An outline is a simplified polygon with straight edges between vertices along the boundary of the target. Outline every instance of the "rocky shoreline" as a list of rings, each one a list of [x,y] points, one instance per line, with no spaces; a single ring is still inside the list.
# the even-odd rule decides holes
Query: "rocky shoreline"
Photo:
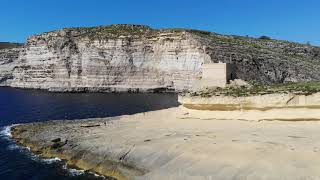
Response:
[[[84,122],[80,121],[78,124],[76,121],[53,121],[45,123],[35,123],[22,125],[12,126],[11,131],[12,137],[19,145],[30,148],[31,151],[36,154],[43,158],[58,158],[64,160],[68,166],[77,168],[96,173],[103,176],[112,177],[118,179],[128,179],[126,178],[142,174],[144,172],[128,165],[117,162],[110,160],[97,157],[101,154],[96,154],[80,147],[78,148],[76,147],[80,144],[72,143],[65,134],[56,134],[53,130],[50,135],[43,138],[52,138],[51,140],[37,139],[33,139],[35,135],[34,133],[39,133],[40,128],[42,131],[46,128],[51,127],[56,130],[63,131],[66,133],[70,133],[81,136],[78,131],[69,131],[65,129],[74,128],[80,127],[80,130],[90,128],[97,127],[101,126],[102,121],[97,119],[94,120],[87,120]],[[92,158],[81,159],[81,156],[84,154]],[[67,128],[60,127],[66,125]],[[102,123],[104,124],[110,120]],[[89,123],[85,123],[88,121],[90,121]]]
[[[269,113],[273,114],[276,112],[252,110],[244,111],[257,119],[235,119],[236,115],[224,118],[228,112],[209,111],[188,109],[181,106],[179,107],[131,115],[107,118],[65,121],[54,121],[17,125],[12,128],[12,135],[18,144],[30,147],[32,151],[44,157],[58,157],[65,160],[69,165],[118,179],[256,179],[318,179],[320,175],[320,158],[318,154],[320,150],[319,133],[320,123],[311,119],[299,122],[281,121],[262,121],[254,114],[261,113]],[[305,109],[303,113],[308,113],[310,109]],[[276,114],[281,114],[281,110]]]

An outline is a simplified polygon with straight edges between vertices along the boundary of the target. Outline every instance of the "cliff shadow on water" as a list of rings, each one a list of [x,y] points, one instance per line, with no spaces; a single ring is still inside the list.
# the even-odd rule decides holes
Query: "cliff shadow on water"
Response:
[[[1,87],[0,90],[0,126],[4,126],[12,124],[53,120],[59,120],[66,119],[70,120],[75,119],[79,119],[105,117],[109,117],[123,115],[127,115],[144,112],[163,109],[178,106],[178,95],[173,93],[54,93],[41,90],[31,90],[17,89],[5,87]]]

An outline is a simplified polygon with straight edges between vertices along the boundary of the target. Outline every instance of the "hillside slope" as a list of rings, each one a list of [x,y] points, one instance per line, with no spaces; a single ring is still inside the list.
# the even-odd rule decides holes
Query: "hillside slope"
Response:
[[[236,78],[243,79],[249,81],[255,81],[264,84],[269,84],[291,82],[313,81],[320,80],[320,75],[319,71],[320,65],[320,48],[308,45],[300,44],[291,42],[268,39],[259,39],[236,36],[226,36],[205,32],[195,33],[198,35],[197,39],[204,45],[206,46],[206,53],[209,54],[213,62],[225,62],[234,64]]]

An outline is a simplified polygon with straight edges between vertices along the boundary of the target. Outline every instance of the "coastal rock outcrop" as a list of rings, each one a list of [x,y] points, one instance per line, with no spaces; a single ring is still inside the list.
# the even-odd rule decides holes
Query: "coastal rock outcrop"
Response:
[[[320,160],[319,153],[320,145],[319,122],[308,119],[298,122],[293,122],[289,119],[280,122],[275,120],[272,116],[293,118],[294,116],[301,115],[306,118],[314,117],[319,118],[319,109],[289,109],[284,111],[280,109],[264,111],[237,112],[207,111],[190,110],[185,108],[178,107],[162,110],[117,117],[66,121],[53,121],[38,123],[32,123],[14,126],[12,130],[12,137],[21,145],[30,147],[33,152],[49,158],[58,157],[65,160],[69,165],[107,176],[111,176],[117,179],[137,179],[141,180],[160,179],[172,179],[176,180],[197,179],[205,180],[209,179],[236,180],[248,179],[252,180],[275,179],[288,179],[292,180],[311,179],[317,180],[320,176]],[[257,121],[261,118],[271,118],[265,120]]]
[[[0,64],[0,84],[14,87],[44,89],[55,91],[152,91],[164,90],[181,91],[190,89],[201,75],[201,67],[202,63],[223,62],[234,65],[232,77],[238,79],[265,84],[308,81],[320,80],[320,48],[307,45],[269,39],[258,39],[246,37],[219,35],[219,34],[202,31],[185,29],[152,29],[148,26],[136,25],[113,25],[85,28],[68,28],[36,35],[29,37],[23,51],[1,50],[0,62],[7,62],[10,56],[9,61],[15,63],[7,69],[7,63]],[[12,52],[20,56],[11,56]]]

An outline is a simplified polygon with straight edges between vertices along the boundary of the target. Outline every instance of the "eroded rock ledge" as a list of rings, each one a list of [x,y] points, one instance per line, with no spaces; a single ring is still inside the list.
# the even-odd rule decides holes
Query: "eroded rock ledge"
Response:
[[[248,96],[244,97],[220,96],[205,97],[193,96],[179,96],[179,102],[186,107],[191,109],[204,110],[228,111],[239,110],[261,110],[263,111],[273,109],[296,108],[296,109],[301,108],[309,108],[311,109],[320,108],[320,93],[316,93],[307,95],[301,95],[290,93],[279,93],[275,94],[271,94]]]
[[[273,93],[275,94],[256,95],[240,97],[226,96],[222,95],[217,96],[205,97],[185,95],[179,95],[179,101],[183,107],[191,110],[199,110],[198,112],[202,114],[210,113],[206,116],[212,116],[212,113],[215,113],[214,118],[219,119],[237,119],[258,121],[261,120],[272,120],[295,121],[316,120],[320,120],[320,93],[315,93],[306,95],[289,93]]]
[[[93,129],[101,129],[101,127],[107,127],[112,125],[111,119],[99,120],[101,119],[95,119],[93,120],[69,121],[55,121],[44,123],[35,123],[15,126],[11,129],[13,138],[15,139],[17,143],[23,146],[28,147],[35,153],[44,158],[52,158],[57,157],[65,161],[70,166],[76,167],[110,177],[113,177],[117,179],[126,179],[144,174],[146,170],[137,168],[130,163],[123,163],[126,159],[126,155],[131,151],[125,152],[127,147],[124,146],[123,149],[113,149],[106,146],[105,142],[101,141],[103,136],[98,137],[98,135],[91,134]],[[85,134],[90,135],[84,138]],[[98,145],[94,143],[98,141]]]

